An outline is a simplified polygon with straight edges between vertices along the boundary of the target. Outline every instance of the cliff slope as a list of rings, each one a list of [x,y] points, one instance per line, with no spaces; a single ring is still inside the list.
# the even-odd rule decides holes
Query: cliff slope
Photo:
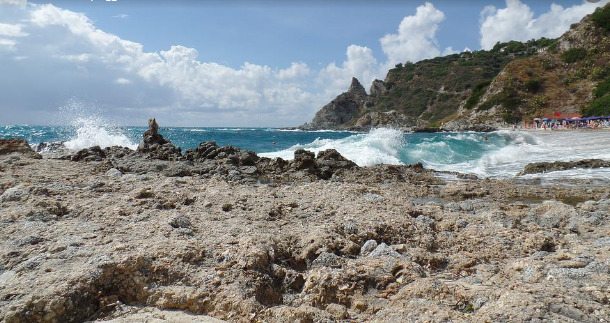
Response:
[[[610,115],[610,42],[609,37],[610,5],[606,5],[576,24],[560,38],[532,40],[524,43],[514,41],[498,44],[488,51],[465,52],[412,63],[399,64],[388,72],[384,80],[374,80],[368,95],[359,90],[356,95],[351,89],[357,80],[353,79],[350,89],[322,108],[311,122],[300,127],[307,130],[322,129],[367,130],[375,127],[388,126],[402,129],[406,131],[437,127],[447,130],[483,130],[531,121],[534,117],[555,112],[568,113],[578,112],[587,115]]]

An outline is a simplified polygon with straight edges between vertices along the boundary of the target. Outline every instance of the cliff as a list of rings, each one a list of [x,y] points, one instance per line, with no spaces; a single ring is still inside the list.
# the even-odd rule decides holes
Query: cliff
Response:
[[[305,130],[322,129],[364,130],[376,127],[387,126],[409,131],[434,128],[449,130],[487,130],[523,122],[530,122],[535,117],[557,111],[561,113],[581,113],[585,115],[610,115],[610,42],[609,37],[610,5],[606,5],[576,24],[560,38],[532,40],[524,43],[513,41],[498,44],[488,51],[465,52],[411,63],[399,64],[388,72],[384,80],[375,80],[372,84],[368,95],[363,91],[352,91],[355,82],[362,87],[354,77],[349,91],[342,94],[321,109],[311,122],[300,127]]]
[[[311,123],[306,124],[301,126],[302,129],[307,130],[332,129],[337,129],[356,116],[357,116],[367,97],[367,94],[364,88],[356,78],[352,78],[352,81],[348,91],[340,95],[317,112]]]
[[[583,18],[581,22],[572,25],[570,30],[563,35],[550,46],[541,50],[535,55],[508,63],[501,73],[495,77],[479,100],[470,106],[462,105],[455,118],[444,126],[449,129],[461,129],[473,124],[484,124],[494,126],[508,125],[522,122],[529,123],[536,117],[544,115],[551,115],[556,111],[560,113],[578,113],[586,116],[610,114],[610,48],[609,29],[603,25],[610,20],[610,4]]]

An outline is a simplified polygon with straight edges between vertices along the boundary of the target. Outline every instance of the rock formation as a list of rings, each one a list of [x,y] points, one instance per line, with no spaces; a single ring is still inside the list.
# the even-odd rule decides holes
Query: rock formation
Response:
[[[124,148],[88,149],[81,153],[82,159],[38,159],[25,149],[0,155],[0,322],[118,322],[172,320],[184,322],[215,322],[219,320],[246,322],[326,321],[387,322],[445,321],[602,321],[610,317],[608,290],[610,283],[610,188],[586,181],[568,186],[544,185],[516,185],[513,180],[475,180],[445,181],[420,165],[382,165],[360,168],[331,149],[315,155],[306,151],[297,151],[293,161],[257,157],[254,153],[205,142],[174,161],[155,159],[153,155]],[[150,127],[149,137],[154,137],[154,127]]]
[[[518,176],[528,174],[533,174],[549,172],[556,171],[562,171],[577,168],[585,169],[590,168],[595,168],[610,167],[610,161],[606,161],[599,159],[585,159],[587,160],[571,161],[565,162],[561,161],[549,162],[543,162],[531,163],[525,166],[521,172],[516,175]]]
[[[152,158],[164,160],[174,160],[181,157],[181,150],[179,147],[175,147],[170,141],[163,138],[158,132],[159,127],[155,119],[153,118],[148,120],[149,128],[143,135],[143,139],[140,143],[137,150],[143,153],[147,153]]]
[[[339,129],[340,126],[348,122],[357,116],[358,112],[363,106],[367,95],[365,89],[356,78],[352,78],[352,81],[348,91],[340,95],[317,112],[311,123],[304,124],[300,128],[304,130],[335,129]]]
[[[43,157],[33,150],[25,139],[13,138],[8,139],[0,139],[0,155],[5,155],[13,153],[18,153],[26,155],[32,158],[36,158],[39,159]]]

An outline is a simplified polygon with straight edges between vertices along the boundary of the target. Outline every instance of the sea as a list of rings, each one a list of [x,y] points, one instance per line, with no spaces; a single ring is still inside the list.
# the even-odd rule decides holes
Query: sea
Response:
[[[301,149],[317,152],[332,148],[361,166],[380,164],[407,164],[422,163],[425,167],[440,171],[456,172],[475,175],[481,178],[515,178],[522,181],[533,180],[552,183],[569,183],[574,179],[591,181],[596,184],[610,184],[610,168],[578,169],[520,176],[516,175],[529,163],[538,162],[571,161],[594,158],[610,160],[610,130],[572,131],[523,131],[503,130],[490,133],[404,133],[396,129],[380,128],[365,132],[287,130],[278,128],[220,127],[162,127],[158,132],[184,151],[196,147],[202,141],[214,141],[221,146],[230,145],[255,152],[260,156],[273,158],[278,157],[288,160],[293,158],[294,151]],[[0,138],[23,137],[33,146],[43,142],[63,142],[64,146],[75,151],[97,145],[104,147],[117,145],[136,149],[147,127],[114,126],[109,124],[101,124],[96,120],[82,119],[69,125],[57,126],[29,126],[21,125],[0,126]]]

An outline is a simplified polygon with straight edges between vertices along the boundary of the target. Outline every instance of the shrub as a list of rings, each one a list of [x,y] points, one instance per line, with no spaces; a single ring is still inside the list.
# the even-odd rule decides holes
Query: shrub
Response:
[[[492,80],[486,80],[476,84],[472,91],[472,92],[465,105],[466,110],[467,109],[471,109],[479,103],[480,99],[484,93],[485,93],[487,88],[490,84]]]
[[[583,114],[586,116],[606,116],[610,115],[610,95],[607,95],[595,100],[589,106],[584,109]]]
[[[564,52],[561,56],[562,60],[566,63],[572,63],[576,62],[585,58],[587,54],[587,50],[583,48],[573,48]]]
[[[536,93],[540,91],[542,87],[542,82],[538,79],[530,79],[524,83],[524,85],[527,91],[531,93]]]
[[[606,33],[610,32],[610,7],[606,6],[607,7],[597,9],[591,16],[592,20],[596,26],[602,29]]]
[[[610,78],[608,78],[598,84],[593,91],[593,94],[595,98],[600,98],[606,95],[606,94],[610,94]]]

